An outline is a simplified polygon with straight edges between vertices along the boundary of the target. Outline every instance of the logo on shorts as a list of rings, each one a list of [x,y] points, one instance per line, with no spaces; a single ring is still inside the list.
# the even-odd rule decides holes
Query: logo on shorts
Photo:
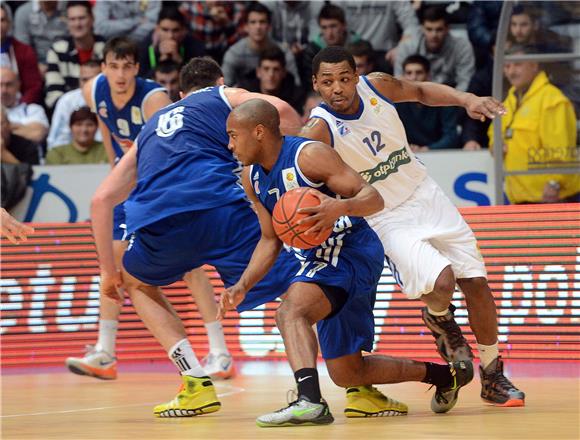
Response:
[[[369,184],[386,179],[389,175],[397,172],[400,166],[411,162],[411,158],[408,153],[405,147],[403,147],[399,150],[395,151],[390,154],[386,161],[380,163],[374,168],[362,171],[360,173],[364,180],[368,182]]]

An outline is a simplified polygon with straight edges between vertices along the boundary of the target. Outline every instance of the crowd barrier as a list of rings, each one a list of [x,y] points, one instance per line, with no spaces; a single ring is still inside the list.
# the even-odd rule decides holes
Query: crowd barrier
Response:
[[[462,213],[475,232],[484,258],[498,309],[500,344],[504,357],[525,359],[580,360],[580,204],[461,208]],[[99,304],[97,260],[89,223],[45,224],[34,224],[37,231],[25,244],[14,245],[2,240],[1,289],[1,363],[2,367],[61,364],[67,356],[81,354],[85,345],[96,342]],[[409,301],[402,294],[386,266],[377,291],[375,314],[376,334],[375,345],[377,352],[420,358],[435,358],[433,339],[420,318],[420,301]],[[241,358],[284,358],[284,346],[273,321],[277,303],[270,303],[255,310],[241,314],[229,313],[223,322],[227,343],[234,356]],[[145,328],[127,299],[120,320],[117,355],[121,361],[167,359],[165,353]],[[208,345],[202,320],[183,282],[166,287],[165,291],[184,323],[195,351],[200,355],[206,354]],[[467,313],[461,293],[456,291],[454,298],[457,319],[469,341],[475,343],[474,336],[467,324]],[[215,271],[206,267],[218,296],[224,287]]]

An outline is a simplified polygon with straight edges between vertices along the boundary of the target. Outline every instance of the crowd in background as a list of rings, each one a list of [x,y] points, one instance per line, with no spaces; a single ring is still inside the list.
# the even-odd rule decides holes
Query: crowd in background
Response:
[[[380,71],[415,81],[433,81],[481,95],[490,95],[495,37],[502,5],[500,1],[449,2],[433,1],[292,1],[270,0],[258,2],[192,1],[34,1],[0,3],[0,67],[2,132],[1,163],[56,164],[107,163],[107,157],[99,134],[96,116],[86,105],[80,88],[99,72],[105,40],[120,35],[132,37],[140,46],[140,74],[165,86],[172,100],[179,100],[179,68],[192,57],[207,55],[221,63],[226,85],[278,96],[292,105],[307,120],[310,110],[321,101],[311,87],[312,60],[318,51],[329,45],[343,45],[353,54],[359,75]],[[503,124],[506,167],[523,168],[530,166],[530,142],[537,151],[533,163],[577,161],[577,123],[574,104],[580,102],[579,84],[571,79],[571,62],[544,64],[531,62],[508,63],[505,68],[508,113]],[[473,121],[457,108],[430,107],[415,103],[396,104],[413,151],[452,149],[479,150],[489,146],[489,122]],[[579,34],[575,37],[551,30],[560,23],[570,23],[570,17],[580,17],[579,4],[560,2],[528,2],[516,6],[511,17],[507,46],[510,54],[578,52]],[[510,201],[531,201],[528,190],[549,192],[544,178],[513,176],[518,182]],[[578,193],[571,190],[579,181],[564,182],[552,176],[549,180],[558,191],[542,201],[562,201]],[[535,110],[531,116],[517,111],[527,99]]]

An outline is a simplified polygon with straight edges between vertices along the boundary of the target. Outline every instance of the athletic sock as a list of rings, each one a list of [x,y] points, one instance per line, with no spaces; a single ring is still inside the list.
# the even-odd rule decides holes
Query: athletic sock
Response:
[[[208,335],[210,352],[215,355],[220,354],[229,354],[226,344],[222,325],[220,321],[216,321],[214,322],[204,324]]]
[[[188,340],[184,338],[175,344],[168,352],[169,357],[183,375],[198,377],[207,377],[206,373],[200,364]]]
[[[449,313],[449,309],[447,308],[442,311],[435,311],[428,307],[427,306],[427,310],[430,315],[435,316],[445,316]]]
[[[453,379],[450,369],[448,365],[442,365],[429,362],[425,362],[426,370],[426,374],[424,378],[421,382],[425,383],[432,384],[438,387],[446,387],[452,385]]]
[[[296,371],[294,374],[297,385],[299,397],[305,396],[310,402],[317,403],[321,402],[321,394],[318,373],[316,368],[304,368]]]
[[[487,345],[477,344],[481,365],[484,370],[499,356],[498,342],[492,345]]]
[[[96,351],[104,351],[114,357],[116,349],[116,339],[118,327],[118,320],[99,320],[99,334],[97,343],[95,347]]]

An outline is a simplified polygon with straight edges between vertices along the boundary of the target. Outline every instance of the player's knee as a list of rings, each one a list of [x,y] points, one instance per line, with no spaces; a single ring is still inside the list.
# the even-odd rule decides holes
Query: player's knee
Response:
[[[454,274],[451,266],[447,266],[439,275],[436,281],[434,286],[433,293],[442,299],[447,298],[451,300],[453,293],[455,289],[456,282]]]
[[[311,324],[315,323],[311,321],[309,308],[298,302],[294,301],[289,301],[287,300],[282,302],[280,306],[277,310],[275,317],[276,323],[279,328],[290,322],[294,322],[298,319],[306,319]]]
[[[487,278],[483,277],[474,277],[476,278],[462,279],[458,279],[457,281],[460,287],[466,296],[472,296],[470,297],[479,296],[486,296],[491,295],[491,291],[488,282]]]

